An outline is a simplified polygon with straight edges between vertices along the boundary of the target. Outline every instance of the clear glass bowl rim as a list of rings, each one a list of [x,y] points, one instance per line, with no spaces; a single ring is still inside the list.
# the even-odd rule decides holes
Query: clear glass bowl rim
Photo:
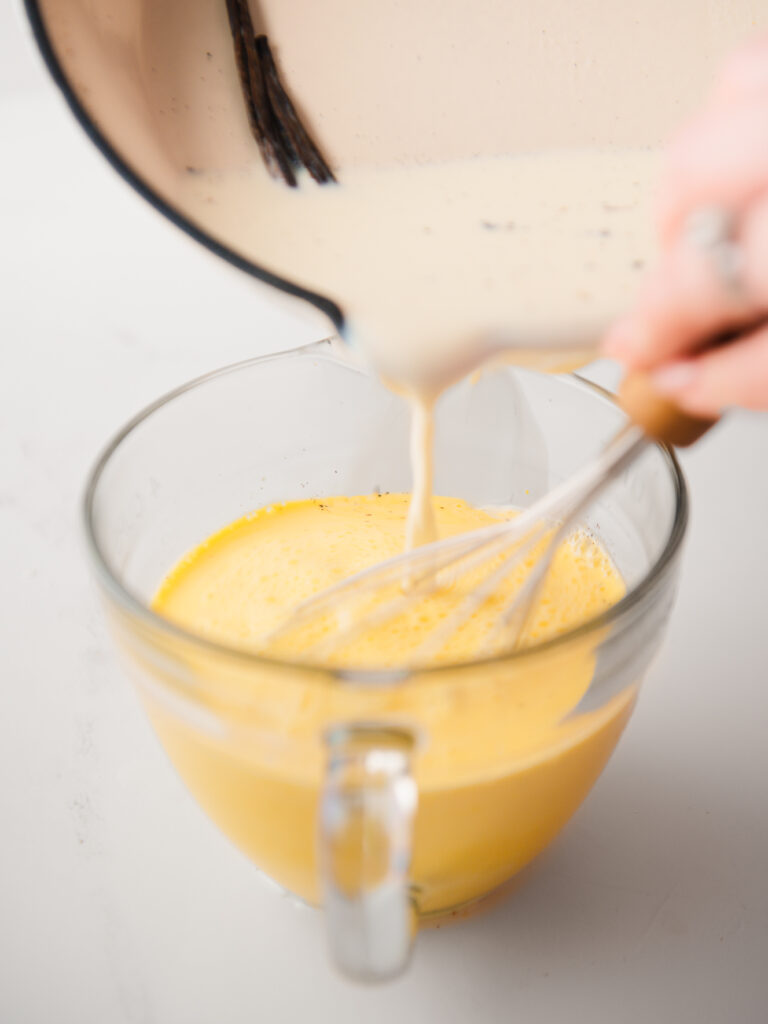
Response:
[[[658,557],[638,583],[621,600],[599,615],[566,632],[518,651],[503,652],[488,658],[462,662],[388,669],[342,667],[267,656],[245,648],[213,641],[186,629],[161,616],[127,588],[111,565],[98,540],[95,522],[97,493],[102,476],[112,457],[131,433],[155,413],[187,392],[226,375],[271,362],[310,353],[315,357],[322,356],[364,375],[368,373],[364,368],[341,360],[331,352],[332,338],[276,353],[255,357],[224,366],[192,379],[164,394],[138,412],[105,445],[88,475],[82,505],[86,545],[99,582],[121,609],[149,628],[198,648],[210,655],[216,655],[260,669],[293,670],[325,682],[385,685],[400,682],[416,674],[420,677],[466,670],[494,664],[518,664],[626,621],[671,566],[681,546],[687,527],[689,504],[685,479],[673,450],[665,445],[654,444],[664,459],[671,476],[675,495],[675,511],[669,536]],[[616,406],[615,395],[576,373],[566,375],[570,384],[592,392],[595,397]]]

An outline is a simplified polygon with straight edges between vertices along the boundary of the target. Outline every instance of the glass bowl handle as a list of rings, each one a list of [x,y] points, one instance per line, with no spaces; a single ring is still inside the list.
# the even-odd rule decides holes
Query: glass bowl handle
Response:
[[[352,723],[332,727],[326,734],[327,768],[320,806],[319,835],[319,861],[331,955],[338,968],[347,976],[364,981],[382,981],[394,977],[407,966],[412,946],[416,919],[409,884],[413,823],[418,799],[416,786],[411,773],[411,758],[415,738],[405,729],[365,723]]]

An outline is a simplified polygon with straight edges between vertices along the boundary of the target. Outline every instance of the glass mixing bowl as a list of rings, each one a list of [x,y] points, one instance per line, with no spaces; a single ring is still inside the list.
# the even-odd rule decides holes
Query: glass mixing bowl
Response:
[[[310,903],[325,905],[334,958],[348,974],[369,978],[387,977],[404,967],[416,921],[481,899],[516,873],[549,843],[580,805],[604,767],[629,717],[641,679],[660,642],[672,600],[688,505],[684,481],[671,451],[652,447],[607,490],[584,522],[610,554],[627,584],[627,595],[605,614],[555,639],[518,653],[479,662],[414,671],[337,671],[276,660],[196,637],[152,612],[151,603],[159,583],[179,558],[218,528],[260,506],[301,498],[409,490],[408,411],[404,403],[327,342],[282,355],[248,361],[188,383],[143,411],[111,442],[93,471],[84,501],[89,547],[115,636],[157,733],[181,776],[212,819],[273,880]],[[527,505],[575,470],[614,433],[625,419],[608,394],[578,378],[499,368],[450,391],[439,404],[436,432],[436,493],[464,498],[477,505]]]

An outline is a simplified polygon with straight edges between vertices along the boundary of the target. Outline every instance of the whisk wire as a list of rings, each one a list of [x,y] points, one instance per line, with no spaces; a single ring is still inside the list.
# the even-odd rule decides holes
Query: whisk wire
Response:
[[[453,634],[478,611],[536,545],[540,543],[545,533],[545,529],[534,529],[506,555],[500,565],[483,580],[461,603],[433,634],[416,649],[415,656],[426,659],[440,651]],[[484,552],[478,554],[485,558],[488,553]],[[505,546],[509,541],[504,537]]]
[[[450,638],[473,615],[540,544],[543,549],[521,586],[517,589],[484,640],[483,654],[492,653],[505,637],[511,650],[519,648],[557,549],[575,527],[577,520],[608,484],[634,460],[648,442],[641,428],[628,424],[618,432],[599,455],[575,475],[553,488],[546,496],[508,520],[429,544],[365,569],[304,600],[264,641],[267,645],[326,615],[335,614],[337,629],[322,636],[304,652],[327,657],[371,630],[400,615],[426,590],[440,585],[440,575],[450,570],[466,575],[476,571],[511,547],[498,566],[492,568],[413,653],[415,659],[425,659],[441,650]],[[383,592],[394,586],[397,591],[364,614],[352,615],[350,602],[364,602],[366,596]]]
[[[531,617],[556,552],[574,528],[579,517],[592,504],[607,485],[634,460],[647,444],[647,438],[640,429],[629,424],[610,441],[601,456],[582,470],[579,476],[566,482],[572,489],[571,506],[551,537],[547,549],[534,566],[522,586],[496,624],[491,634],[490,641],[498,641],[502,633],[511,634],[511,650],[517,650],[529,626]]]

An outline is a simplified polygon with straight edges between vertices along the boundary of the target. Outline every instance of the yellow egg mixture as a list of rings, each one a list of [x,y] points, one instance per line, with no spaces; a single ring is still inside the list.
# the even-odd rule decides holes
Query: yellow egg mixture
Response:
[[[422,740],[413,758],[420,797],[415,830],[412,876],[420,913],[440,912],[477,898],[513,875],[551,840],[583,799],[608,758],[630,713],[634,687],[595,710],[571,715],[592,682],[596,637],[579,638],[556,645],[546,654],[460,667],[478,653],[505,602],[530,568],[530,559],[450,640],[435,660],[446,665],[438,671],[417,671],[406,681],[391,687],[336,683],[300,668],[241,670],[196,661],[194,674],[214,680],[206,699],[230,730],[218,736],[187,724],[150,699],[147,707],[177,768],[213,819],[267,874],[311,902],[320,901],[314,832],[324,758],[322,733],[332,723],[376,718],[412,725]],[[256,651],[298,602],[352,573],[403,550],[409,494],[383,494],[292,502],[261,509],[214,534],[172,569],[155,596],[155,610],[197,634]],[[559,634],[606,609],[624,595],[624,583],[607,555],[593,538],[579,533],[559,549],[525,637],[527,644]],[[468,576],[414,602],[406,613],[330,650],[335,664],[360,668],[403,665],[477,581]],[[476,509],[459,499],[433,498],[439,534],[445,536],[497,522],[504,514]],[[336,626],[323,618],[281,637],[266,653],[308,660]]]
[[[208,638],[258,649],[301,601],[365,568],[403,552],[410,494],[374,494],[299,501],[265,507],[225,528],[201,544],[168,575],[154,600],[156,610]],[[403,613],[366,630],[351,643],[335,643],[340,634],[334,615],[318,618],[268,643],[268,652],[298,659],[325,648],[324,660],[347,666],[375,668],[406,665],[452,611],[500,561],[500,555],[471,572],[460,573],[433,592],[412,595]],[[589,536],[580,532],[559,548],[524,639],[528,643],[554,636],[608,608],[624,595],[624,583],[602,548]],[[536,551],[522,561],[471,619],[442,645],[434,660],[454,662],[472,659],[482,651],[483,642],[536,560]],[[432,499],[439,536],[446,537],[494,524],[515,514],[477,509],[458,499],[436,497]],[[363,600],[360,610],[376,622],[374,613],[392,594],[386,589],[376,592],[370,608]]]

